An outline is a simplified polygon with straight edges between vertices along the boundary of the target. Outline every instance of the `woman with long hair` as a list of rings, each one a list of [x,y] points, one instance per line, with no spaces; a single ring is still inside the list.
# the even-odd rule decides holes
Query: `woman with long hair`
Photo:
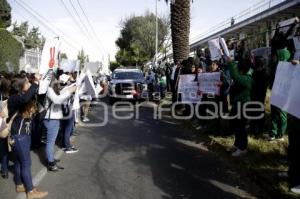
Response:
[[[68,100],[76,90],[76,86],[70,87],[61,91],[60,87],[60,83],[53,75],[52,80],[52,81],[47,91],[45,100],[43,105],[43,109],[45,109],[46,113],[43,122],[47,132],[47,134],[46,153],[48,165],[48,170],[51,171],[57,172],[59,169],[56,164],[56,162],[54,158],[54,147],[57,137],[59,131],[60,125],[61,120],[64,118],[62,108],[62,104]]]
[[[11,94],[8,100],[8,121],[13,120],[11,128],[11,134],[13,150],[16,156],[15,165],[14,178],[16,185],[16,192],[26,192],[28,199],[43,198],[49,194],[46,192],[41,192],[36,190],[33,186],[31,171],[31,158],[30,154],[32,122],[32,118],[36,111],[36,103],[33,101],[37,92],[39,83],[39,79],[38,75],[36,75],[34,83],[30,84],[28,79],[24,76],[15,77],[12,81]]]

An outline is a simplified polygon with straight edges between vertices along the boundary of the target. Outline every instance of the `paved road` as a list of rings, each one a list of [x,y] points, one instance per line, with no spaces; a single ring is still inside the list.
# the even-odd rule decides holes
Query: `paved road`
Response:
[[[187,140],[183,132],[187,131],[167,116],[162,120],[153,120],[153,112],[147,108],[140,110],[140,119],[118,120],[113,118],[109,108],[108,124],[103,127],[81,127],[77,130],[81,133],[76,139],[76,144],[81,151],[76,154],[62,156],[62,164],[66,170],[56,173],[48,173],[42,181],[39,187],[43,190],[49,190],[49,199],[172,199],[194,199],[217,198],[223,199],[236,198],[255,198],[248,192],[236,187],[243,187],[240,182],[231,178],[232,172],[225,167],[213,154]],[[102,118],[103,108],[92,108],[91,117],[93,123]],[[130,113],[122,113],[127,116]]]

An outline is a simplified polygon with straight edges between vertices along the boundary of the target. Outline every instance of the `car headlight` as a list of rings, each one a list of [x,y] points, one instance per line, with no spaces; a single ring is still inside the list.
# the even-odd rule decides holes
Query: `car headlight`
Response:
[[[147,90],[146,91],[148,90],[148,85],[147,84],[143,84],[143,90]]]

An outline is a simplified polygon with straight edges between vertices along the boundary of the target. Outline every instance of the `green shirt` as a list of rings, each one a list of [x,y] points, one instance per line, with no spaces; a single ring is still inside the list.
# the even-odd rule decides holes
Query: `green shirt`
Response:
[[[252,77],[253,71],[251,68],[246,74],[240,74],[234,61],[233,61],[229,63],[229,68],[230,74],[232,78],[234,81],[234,86],[236,87],[237,93],[235,93],[234,100],[234,102],[247,102],[251,101],[251,93],[253,85],[253,81]]]

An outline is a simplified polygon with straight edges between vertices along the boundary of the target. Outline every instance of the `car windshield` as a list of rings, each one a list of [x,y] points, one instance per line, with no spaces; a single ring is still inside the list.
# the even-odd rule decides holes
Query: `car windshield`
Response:
[[[112,78],[115,79],[141,79],[143,78],[143,74],[138,72],[114,72]]]

